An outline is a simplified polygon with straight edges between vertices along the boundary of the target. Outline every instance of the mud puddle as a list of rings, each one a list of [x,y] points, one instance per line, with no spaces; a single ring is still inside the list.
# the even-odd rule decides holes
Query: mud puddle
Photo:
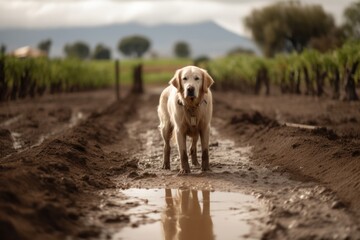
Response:
[[[264,212],[264,208],[254,196],[239,193],[223,192],[213,192],[209,190],[199,190],[187,188],[171,189],[142,189],[131,188],[121,192],[129,198],[123,204],[136,204],[137,206],[126,212],[130,217],[130,226],[124,228],[119,232],[113,235],[113,239],[146,239],[149,235],[153,239],[235,239],[243,238],[250,239],[258,239],[261,235],[262,224],[259,220],[265,216]]]

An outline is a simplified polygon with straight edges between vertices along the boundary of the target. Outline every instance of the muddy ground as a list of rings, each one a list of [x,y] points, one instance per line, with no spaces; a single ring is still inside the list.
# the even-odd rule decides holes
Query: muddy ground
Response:
[[[128,199],[121,190],[131,188],[188,188],[202,190],[245,193],[254,196],[265,210],[258,220],[262,224],[253,227],[252,232],[241,238],[284,239],[360,239],[359,209],[360,197],[360,103],[349,103],[319,98],[299,96],[253,96],[230,92],[224,93],[216,92],[210,144],[210,172],[203,172],[192,166],[192,173],[185,176],[178,176],[179,160],[174,146],[170,171],[161,169],[162,143],[157,127],[158,123],[156,108],[161,88],[152,86],[142,95],[124,95],[121,101],[114,103],[112,90],[77,94],[70,94],[53,97],[49,96],[35,101],[18,101],[0,105],[0,239],[43,239],[112,238],[125,227],[138,227],[150,221],[146,216],[139,220],[126,211],[140,204],[134,201],[124,203],[120,200]]]

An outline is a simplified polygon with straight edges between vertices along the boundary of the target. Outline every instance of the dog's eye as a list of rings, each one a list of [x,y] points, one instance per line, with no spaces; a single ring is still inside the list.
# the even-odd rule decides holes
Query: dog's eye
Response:
[[[199,80],[200,78],[199,77],[195,77],[195,80]]]
[[[186,81],[187,79],[187,77],[182,77],[184,78],[182,79]]]

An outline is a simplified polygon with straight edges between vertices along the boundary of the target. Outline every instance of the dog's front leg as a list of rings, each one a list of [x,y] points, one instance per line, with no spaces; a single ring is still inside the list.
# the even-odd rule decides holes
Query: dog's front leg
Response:
[[[206,171],[210,169],[209,166],[209,138],[210,128],[211,127],[207,126],[200,132],[201,141],[202,153],[202,167],[201,165],[202,171]]]
[[[198,135],[197,135],[193,137],[191,146],[190,151],[190,152],[192,163],[195,166],[199,166],[199,164],[197,158],[197,147]]]
[[[188,158],[186,150],[186,136],[178,129],[174,132],[176,132],[176,137],[180,159],[181,162],[180,171],[179,173],[182,174],[190,173],[190,167],[188,162]]]

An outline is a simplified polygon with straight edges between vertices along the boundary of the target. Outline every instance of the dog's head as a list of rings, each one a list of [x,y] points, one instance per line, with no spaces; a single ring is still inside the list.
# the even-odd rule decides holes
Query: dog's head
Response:
[[[169,84],[170,84],[177,88],[180,93],[182,94],[185,99],[195,100],[197,98],[201,95],[208,92],[209,87],[215,82],[210,75],[204,69],[193,66],[187,66],[176,71],[174,77],[170,80]]]

